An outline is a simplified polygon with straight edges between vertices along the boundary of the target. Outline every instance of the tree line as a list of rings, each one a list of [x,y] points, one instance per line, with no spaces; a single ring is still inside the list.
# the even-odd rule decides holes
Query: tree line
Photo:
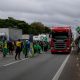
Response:
[[[30,24],[29,24],[26,22],[21,20],[17,20],[12,17],[8,17],[8,19],[0,19],[0,28],[17,28],[22,29],[23,34],[34,34],[35,35],[43,33],[50,33],[51,31],[49,28],[40,22],[34,22]]]

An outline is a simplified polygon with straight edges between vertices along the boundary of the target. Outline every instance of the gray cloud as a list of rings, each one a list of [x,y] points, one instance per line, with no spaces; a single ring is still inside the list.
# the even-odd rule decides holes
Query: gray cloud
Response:
[[[45,23],[43,24],[51,26],[54,25],[71,25],[73,26],[80,25],[79,22],[80,24],[80,8],[79,10],[80,4],[80,0],[0,0],[0,17],[3,18],[8,18],[6,17],[11,16],[17,19],[25,20],[25,21],[30,23],[35,21],[39,21]]]

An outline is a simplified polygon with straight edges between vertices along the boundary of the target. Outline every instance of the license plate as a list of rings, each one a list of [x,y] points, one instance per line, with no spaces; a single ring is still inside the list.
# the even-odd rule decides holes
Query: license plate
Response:
[[[61,52],[63,51],[59,51],[57,52]]]

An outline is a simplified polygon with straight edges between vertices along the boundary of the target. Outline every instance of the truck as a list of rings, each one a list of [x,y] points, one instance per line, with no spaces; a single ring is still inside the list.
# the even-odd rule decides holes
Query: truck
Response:
[[[36,36],[33,36],[33,40],[36,41],[44,41],[48,42],[49,40],[49,38],[47,34],[40,34]]]
[[[0,40],[4,39],[5,41],[5,39],[8,40],[13,40],[22,39],[22,30],[21,29],[13,28],[0,28]]]
[[[3,41],[7,40],[7,41],[11,40],[15,41],[14,40],[22,39],[22,30],[21,29],[13,28],[0,28],[0,51],[2,51],[2,49]]]
[[[71,27],[66,26],[68,27],[63,26],[65,27],[52,27],[51,30],[51,39],[50,43],[51,49],[51,53],[53,54],[57,52],[70,53],[71,51],[71,49],[72,39],[73,41],[72,36],[72,32]]]

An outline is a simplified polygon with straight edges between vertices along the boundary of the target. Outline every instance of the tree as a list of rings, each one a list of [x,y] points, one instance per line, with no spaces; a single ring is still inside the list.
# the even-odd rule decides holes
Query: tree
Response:
[[[50,33],[51,31],[51,29],[50,28],[45,26],[45,33]]]
[[[35,22],[31,24],[31,26],[34,32],[33,34],[39,34],[44,33],[44,29],[45,29],[43,24],[40,22]]]
[[[44,26],[45,25],[40,22],[34,22],[30,24],[32,25],[30,25],[24,21],[20,20],[17,20],[12,17],[8,17],[8,19],[0,19],[0,28],[16,28],[14,27],[21,29],[22,29],[24,35],[25,34],[36,34],[49,33],[50,31],[50,29],[48,27]]]

